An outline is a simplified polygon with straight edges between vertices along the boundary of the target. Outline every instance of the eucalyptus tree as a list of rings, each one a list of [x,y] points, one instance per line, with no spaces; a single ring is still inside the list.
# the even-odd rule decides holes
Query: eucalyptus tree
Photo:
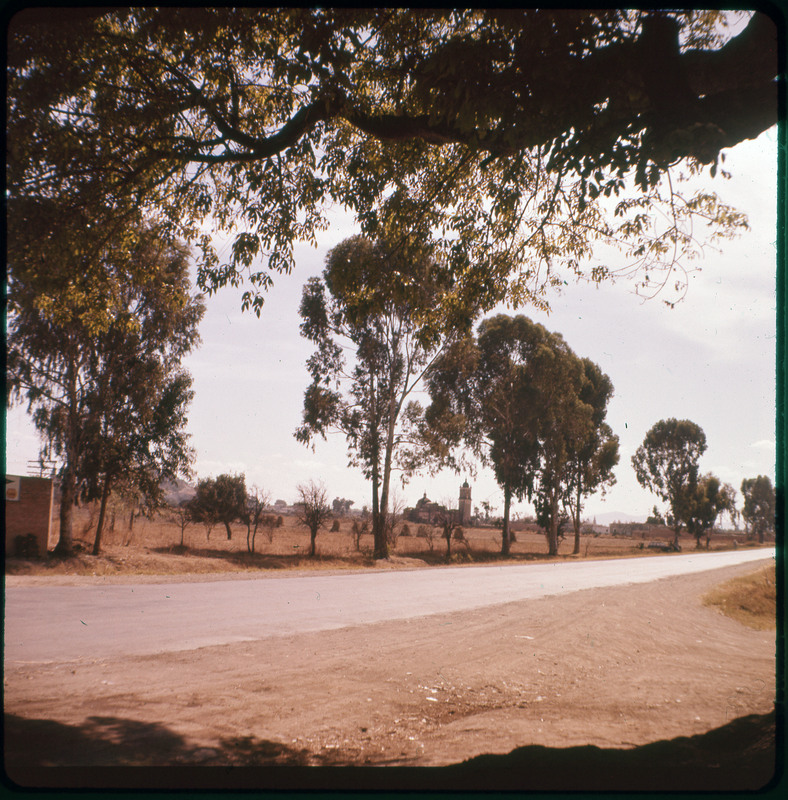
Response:
[[[512,499],[533,501],[546,530],[549,553],[557,553],[561,512],[573,497],[578,515],[581,498],[612,479],[611,470],[617,460],[617,441],[604,421],[607,401],[613,390],[609,380],[592,362],[578,358],[560,335],[525,317],[499,314],[481,321],[475,339],[471,334],[453,343],[439,359],[427,380],[431,401],[425,415],[424,438],[443,463],[456,466],[455,451],[463,444],[483,463],[491,466],[504,496],[502,554],[509,554],[511,541],[509,520]]]
[[[670,506],[674,532],[674,547],[679,548],[679,535],[682,525],[687,523],[690,510],[688,503],[698,486],[699,472],[698,460],[707,448],[706,437],[701,427],[692,421],[672,418],[659,421],[650,429],[632,459],[637,479],[641,486],[655,493]]]
[[[705,188],[680,190],[679,181],[701,173],[718,174],[723,150],[758,135],[777,123],[777,27],[766,14],[687,10],[588,9],[196,8],[25,9],[12,18],[7,41],[7,197],[13,200],[59,197],[106,229],[130,209],[142,209],[200,246],[199,280],[205,290],[238,281],[248,272],[252,285],[242,301],[259,311],[272,277],[294,267],[294,242],[313,242],[335,204],[353,211],[365,236],[416,226],[428,233],[435,253],[457,276],[453,290],[439,301],[447,311],[480,293],[493,303],[503,290],[514,302],[541,301],[552,284],[578,272],[601,282],[612,272],[604,263],[586,272],[587,257],[597,242],[612,243],[630,254],[626,268],[646,291],[686,291],[682,267],[703,243],[694,237],[703,228],[707,242],[742,231],[747,220]],[[214,230],[234,233],[226,258],[218,250]],[[31,247],[38,247],[39,215],[22,232]]]
[[[744,479],[741,485],[741,490],[744,500],[742,512],[742,516],[748,529],[748,536],[757,536],[759,542],[763,544],[766,533],[774,533],[776,522],[776,493],[769,476],[760,475],[755,478]]]
[[[144,350],[151,345],[147,340],[143,346],[137,336],[126,333],[112,344],[105,357],[106,364],[92,367],[100,377],[86,398],[88,412],[83,431],[83,447],[80,453],[78,473],[81,477],[81,498],[88,501],[99,500],[99,512],[92,551],[94,555],[99,555],[108,499],[116,483],[131,484],[147,500],[150,507],[163,505],[163,482],[188,474],[193,455],[185,429],[188,406],[193,396],[190,375],[177,366],[167,366],[159,353]]]
[[[559,334],[553,333],[550,337],[548,346],[540,349],[534,362],[534,381],[536,392],[538,413],[536,423],[539,446],[538,480],[533,490],[533,500],[537,515],[545,528],[550,556],[558,553],[559,528],[564,509],[569,503],[574,486],[575,494],[583,472],[591,472],[592,441],[600,435],[600,430],[594,428],[594,407],[582,396],[587,383],[584,365]]]
[[[613,383],[592,360],[583,357],[582,362],[584,374],[579,398],[591,408],[591,424],[586,430],[586,435],[573,438],[569,443],[568,460],[570,467],[570,483],[566,498],[566,505],[571,514],[574,530],[574,554],[580,553],[580,521],[583,498],[600,490],[603,494],[616,480],[613,470],[619,460],[619,440],[605,420],[608,404],[613,394]]]
[[[696,485],[688,490],[688,495],[684,501],[687,531],[696,538],[696,549],[700,549],[702,536],[706,537],[706,549],[708,549],[714,525],[721,514],[728,513],[734,520],[737,514],[735,503],[735,491],[730,484],[723,483],[713,474],[709,473],[700,477]]]
[[[342,242],[329,252],[322,278],[311,278],[304,286],[300,309],[302,334],[317,346],[307,363],[312,380],[305,393],[302,425],[296,430],[296,438],[307,445],[333,428],[347,436],[350,465],[360,467],[372,486],[372,525],[375,558],[387,558],[389,547],[386,531],[391,495],[392,470],[399,470],[404,479],[423,463],[427,453],[416,435],[422,413],[421,405],[411,397],[448,341],[472,322],[462,311],[449,320],[434,313],[435,306],[452,284],[451,275],[416,243],[406,249],[392,250],[387,243],[354,236]]]
[[[509,554],[511,542],[509,520],[512,499],[532,498],[539,466],[538,414],[541,409],[537,400],[535,366],[538,350],[546,345],[550,334],[543,327],[523,316],[511,317],[501,314],[481,321],[475,338],[471,333],[452,344],[440,358],[427,381],[431,402],[425,413],[426,426],[424,434],[434,450],[445,463],[455,465],[454,451],[463,444],[483,463],[491,466],[504,497],[502,540],[502,554]]]
[[[57,200],[40,204],[52,213],[40,234],[46,241],[46,260],[41,249],[27,249],[21,236],[8,236],[8,308],[7,373],[9,403],[25,402],[43,441],[43,451],[62,462],[59,553],[72,550],[72,510],[77,498],[101,499],[103,512],[113,484],[142,492],[148,501],[158,502],[160,482],[187,473],[191,455],[183,428],[191,395],[191,378],[180,366],[181,359],[199,342],[197,326],[204,310],[200,296],[192,296],[188,272],[188,251],[182,244],[168,240],[160,231],[138,220],[109,239],[83,218],[61,218],[64,209]],[[18,202],[9,203],[9,232],[18,233],[26,215]],[[100,547],[102,513],[94,548]]]

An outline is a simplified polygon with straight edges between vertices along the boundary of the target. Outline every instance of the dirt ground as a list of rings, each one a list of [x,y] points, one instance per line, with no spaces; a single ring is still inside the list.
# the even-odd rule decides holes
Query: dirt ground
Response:
[[[591,590],[465,612],[129,659],[23,665],[5,670],[6,768],[11,779],[25,786],[111,786],[201,788],[562,789],[753,789],[768,783],[774,771],[775,632],[752,630],[701,603],[701,595],[728,578],[754,571],[750,564],[638,585]]]

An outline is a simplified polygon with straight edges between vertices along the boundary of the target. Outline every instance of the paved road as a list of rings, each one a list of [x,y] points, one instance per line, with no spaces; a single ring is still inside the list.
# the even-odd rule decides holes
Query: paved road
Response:
[[[6,587],[5,665],[149,654],[195,648],[475,608],[597,587],[643,582],[774,557],[774,549],[764,549],[581,562],[388,571],[208,582],[117,585]]]

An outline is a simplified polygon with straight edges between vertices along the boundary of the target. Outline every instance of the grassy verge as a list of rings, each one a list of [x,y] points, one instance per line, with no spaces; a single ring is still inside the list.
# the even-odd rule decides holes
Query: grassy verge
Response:
[[[728,616],[752,628],[759,630],[776,630],[776,571],[773,565],[748,575],[732,579],[722,584],[704,596],[703,601],[705,605],[717,608]]]

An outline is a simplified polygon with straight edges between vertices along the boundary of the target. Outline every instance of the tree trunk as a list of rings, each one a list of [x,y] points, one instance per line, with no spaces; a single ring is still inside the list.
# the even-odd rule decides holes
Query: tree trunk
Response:
[[[106,510],[107,501],[109,496],[111,481],[111,476],[106,473],[103,487],[96,533],[92,550],[92,555],[97,556],[100,552],[100,545],[103,526]]]
[[[510,514],[511,494],[511,490],[505,487],[504,490],[504,510],[502,534],[502,541],[501,554],[505,556],[510,555],[509,512]]]
[[[232,532],[231,530],[230,523],[227,521],[222,521],[225,526],[227,534],[227,540],[231,540],[232,536]]]
[[[60,523],[59,539],[54,551],[56,555],[69,556],[73,551],[73,511],[76,492],[74,474],[67,464],[61,480],[61,495],[59,515]]]
[[[370,431],[372,439],[372,517],[373,557],[377,559],[388,558],[388,549],[385,532],[385,513],[382,509],[382,504],[380,480],[380,446],[375,383],[374,376],[372,374],[370,388]],[[357,549],[360,549],[360,535],[357,541]]]
[[[73,351],[66,378],[68,387],[68,421],[65,444],[66,456],[61,487],[60,524],[59,539],[55,549],[55,554],[69,556],[73,551],[73,510],[76,499],[76,469],[79,453],[81,428],[78,416],[78,403],[77,382],[78,368]]]
[[[573,554],[580,554],[580,508],[581,488],[579,479],[578,478],[575,506],[573,517],[574,533],[574,545]]]
[[[373,495],[372,504],[372,524],[373,546],[373,557],[377,559],[380,558],[386,558],[388,554],[385,539],[385,516],[381,509],[380,486],[380,478],[377,466],[373,467],[372,480]],[[360,534],[357,540],[357,549],[360,549]]]
[[[384,454],[383,476],[380,500],[380,523],[375,533],[375,552],[374,556],[376,559],[389,558],[389,543],[386,528],[390,483],[391,469],[393,453],[396,416],[396,399],[392,389],[389,393],[389,419]]]
[[[310,532],[311,538],[310,557],[314,557],[316,553],[316,537],[318,532],[317,529],[311,529]]]
[[[553,556],[558,554],[558,494],[554,492],[550,500],[551,507],[550,526],[548,536],[548,551],[549,555]]]
[[[678,550],[679,546],[679,542],[680,526],[678,526],[674,528],[674,541],[673,543],[675,548]]]

